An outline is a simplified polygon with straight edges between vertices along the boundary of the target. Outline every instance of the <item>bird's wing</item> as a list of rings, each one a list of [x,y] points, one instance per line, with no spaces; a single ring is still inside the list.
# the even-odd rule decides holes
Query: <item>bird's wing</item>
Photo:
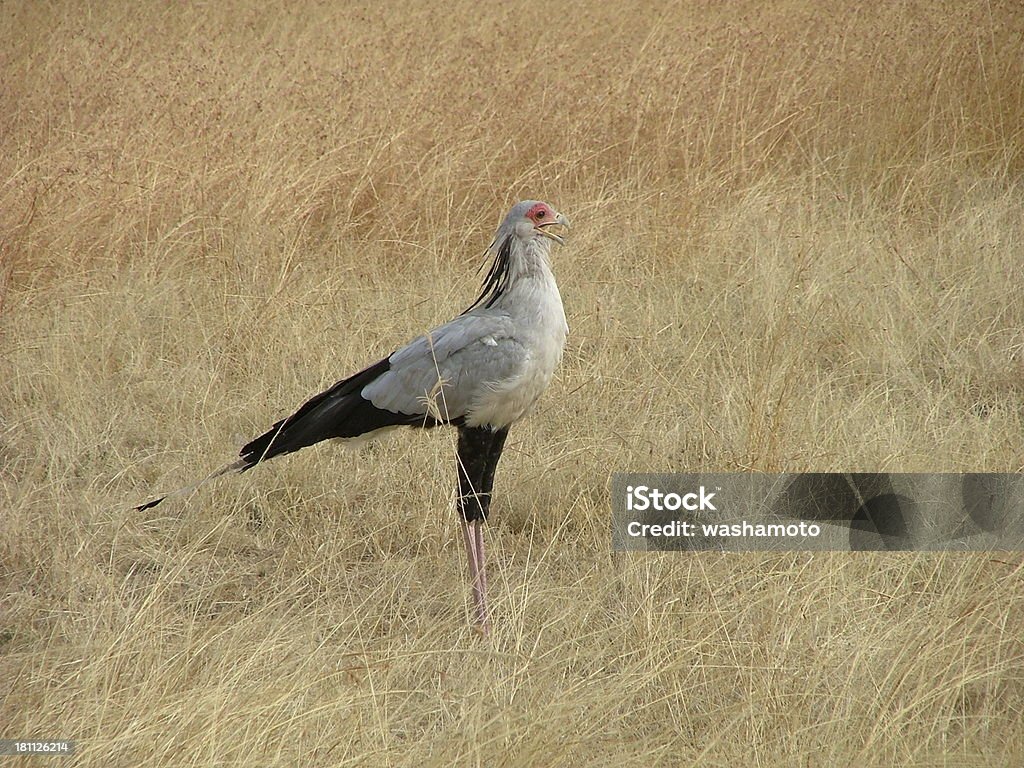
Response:
[[[416,339],[390,356],[388,370],[362,388],[361,396],[379,409],[405,414],[429,415],[441,421],[451,421],[467,416],[478,399],[497,385],[513,379],[523,371],[528,359],[528,351],[516,338],[514,324],[508,313],[490,312],[464,314]]]

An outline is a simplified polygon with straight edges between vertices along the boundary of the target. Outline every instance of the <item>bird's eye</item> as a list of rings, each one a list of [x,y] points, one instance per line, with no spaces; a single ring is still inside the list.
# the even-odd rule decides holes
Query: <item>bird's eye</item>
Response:
[[[543,210],[541,210],[537,212],[536,217],[539,219],[543,219],[547,213]]]

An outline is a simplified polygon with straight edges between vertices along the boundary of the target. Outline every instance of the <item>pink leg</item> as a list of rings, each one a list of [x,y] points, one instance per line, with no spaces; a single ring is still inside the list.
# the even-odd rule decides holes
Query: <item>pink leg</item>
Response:
[[[462,520],[462,530],[469,564],[470,578],[473,594],[477,622],[484,635],[489,635],[490,629],[486,605],[486,583],[485,556],[483,533],[481,520],[468,523]]]

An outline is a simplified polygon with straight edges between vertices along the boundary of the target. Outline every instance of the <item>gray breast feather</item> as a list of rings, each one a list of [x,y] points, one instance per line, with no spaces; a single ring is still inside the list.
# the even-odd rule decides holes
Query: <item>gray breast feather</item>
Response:
[[[464,314],[413,341],[390,356],[390,369],[364,388],[360,394],[376,407],[397,413],[422,414],[429,412],[445,420],[451,420],[468,414],[479,397],[497,384],[511,380],[522,373],[528,361],[527,349],[515,338],[513,320],[505,313]]]

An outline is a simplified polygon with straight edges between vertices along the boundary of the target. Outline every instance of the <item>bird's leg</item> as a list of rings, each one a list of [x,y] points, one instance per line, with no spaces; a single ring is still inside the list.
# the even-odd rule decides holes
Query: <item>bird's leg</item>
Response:
[[[481,521],[468,522],[463,520],[461,524],[469,565],[470,577],[477,623],[485,634],[489,634],[489,624],[486,605],[486,576]]]
[[[486,634],[488,630],[488,620],[486,606],[486,584],[485,561],[481,526],[486,516],[490,498],[483,491],[492,432],[485,428],[472,428],[460,427],[458,441],[458,476],[459,480],[458,503],[469,568],[477,622]]]
[[[508,427],[492,432],[491,444],[488,453],[488,460],[484,475],[483,486],[483,490],[487,496],[488,508],[492,492],[496,467],[502,454],[504,445],[508,434]]]
[[[486,579],[484,542],[482,525],[488,514],[495,468],[507,434],[507,428],[496,432],[486,428],[460,427],[458,445],[459,509],[470,574],[477,621],[486,635],[489,631],[486,603]]]

